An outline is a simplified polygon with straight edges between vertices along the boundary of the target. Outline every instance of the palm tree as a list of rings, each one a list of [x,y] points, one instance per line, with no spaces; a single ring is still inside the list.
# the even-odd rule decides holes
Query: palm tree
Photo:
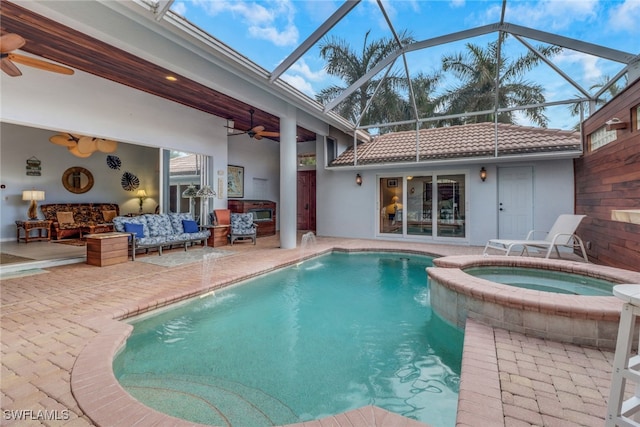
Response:
[[[333,37],[323,40],[320,45],[320,56],[328,62],[325,68],[328,74],[341,78],[346,86],[333,85],[320,91],[315,98],[322,103],[326,103],[336,98],[347,88],[374,67],[383,59],[393,52],[399,47],[394,39],[384,38],[368,42],[369,30],[365,36],[361,52],[355,52],[345,40]],[[394,122],[407,119],[407,100],[399,94],[399,90],[407,88],[407,80],[397,71],[391,70],[383,81],[364,116],[360,117],[370,99],[384,76],[377,76],[366,82],[337,106],[337,112],[354,123],[369,124]],[[404,31],[398,36],[403,45],[413,42],[413,38]]]
[[[471,43],[466,44],[467,52],[443,56],[442,67],[444,72],[451,71],[461,82],[458,86],[445,92],[437,101],[444,114],[456,114],[494,109],[496,98],[496,74],[499,70],[498,107],[502,108],[543,103],[545,99],[542,86],[524,80],[522,76],[540,62],[540,58],[531,52],[512,61],[502,55],[499,68],[497,65],[498,51],[498,40],[490,43],[484,48]],[[544,114],[544,106],[525,110],[525,115],[532,121],[541,126],[546,126],[548,120]],[[494,113],[446,121],[451,124],[475,123],[495,120]],[[502,123],[515,123],[514,111],[498,113],[497,121]],[[547,57],[560,52],[562,48],[555,46],[539,46],[538,51]]]
[[[627,77],[626,75],[609,86],[607,88],[602,97],[595,100],[595,105],[600,106],[604,104],[619,93],[627,84]],[[589,87],[589,91],[598,90],[604,87],[609,83],[611,79],[609,75],[603,75],[598,81]],[[569,107],[572,115],[576,116],[580,114],[580,103],[577,102]],[[620,79],[622,83],[620,84]]]

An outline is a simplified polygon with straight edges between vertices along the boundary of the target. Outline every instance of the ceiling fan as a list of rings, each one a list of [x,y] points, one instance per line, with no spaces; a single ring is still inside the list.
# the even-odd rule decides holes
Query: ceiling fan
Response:
[[[255,112],[255,110],[251,109],[249,110],[250,116],[250,130],[244,131],[227,126],[227,128],[231,130],[230,136],[246,134],[251,138],[258,140],[262,139],[264,137],[278,137],[280,136],[279,132],[274,132],[266,131],[263,125],[255,126],[253,124],[253,115]]]
[[[14,63],[18,63],[24,65],[44,70],[69,75],[75,74],[73,69],[51,63],[46,61],[12,52],[24,46],[26,42],[24,38],[17,34],[13,33],[8,33],[0,36],[0,68],[8,75],[14,77],[23,75]]]

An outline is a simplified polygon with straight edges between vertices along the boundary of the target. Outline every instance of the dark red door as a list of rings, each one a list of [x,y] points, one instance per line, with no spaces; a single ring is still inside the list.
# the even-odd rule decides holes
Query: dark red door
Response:
[[[308,230],[315,231],[316,227],[316,171],[298,171],[297,176],[297,230]]]

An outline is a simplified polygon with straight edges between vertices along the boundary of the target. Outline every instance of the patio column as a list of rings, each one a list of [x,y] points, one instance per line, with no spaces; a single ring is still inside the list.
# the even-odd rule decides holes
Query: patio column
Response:
[[[280,117],[280,208],[279,212],[280,216],[280,245],[282,249],[288,249],[295,248],[297,244],[297,213],[296,209],[297,189],[297,165],[296,108],[289,105],[285,114]]]

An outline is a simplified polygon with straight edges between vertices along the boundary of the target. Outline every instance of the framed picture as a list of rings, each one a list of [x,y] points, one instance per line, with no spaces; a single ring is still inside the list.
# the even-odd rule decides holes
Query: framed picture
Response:
[[[228,185],[227,194],[228,198],[244,198],[244,167],[240,166],[228,165]]]
[[[387,179],[387,185],[389,188],[396,187],[398,186],[398,182],[397,179]]]

